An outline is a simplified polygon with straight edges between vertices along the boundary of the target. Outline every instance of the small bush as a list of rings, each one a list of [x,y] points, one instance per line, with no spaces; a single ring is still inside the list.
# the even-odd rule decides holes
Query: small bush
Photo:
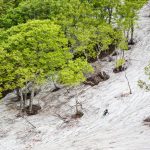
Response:
[[[125,63],[125,59],[123,58],[121,58],[117,60],[115,66],[117,68],[122,67]]]

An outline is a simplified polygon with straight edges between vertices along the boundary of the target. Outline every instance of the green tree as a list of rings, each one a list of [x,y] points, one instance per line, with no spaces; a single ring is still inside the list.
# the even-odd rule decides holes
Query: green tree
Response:
[[[117,21],[119,26],[121,26],[122,30],[126,33],[127,40],[128,40],[130,44],[134,44],[134,27],[138,18],[138,11],[142,8],[145,3],[146,5],[147,0],[141,0],[143,1],[139,0],[138,1],[134,0],[124,0],[124,1],[120,6],[117,11],[119,17]],[[130,32],[130,37],[129,35]]]
[[[1,16],[0,21],[0,27],[3,28],[9,28],[15,25],[17,25],[21,23],[25,23],[29,20],[36,19],[48,19],[52,17],[53,15],[51,14],[55,13],[55,8],[52,7],[56,4],[52,4],[54,3],[53,0],[45,0],[47,1],[39,0],[28,0],[24,1],[20,0],[20,1],[18,0],[17,6],[15,7],[12,6],[6,9],[8,10]],[[15,5],[15,2],[11,2],[11,4]],[[7,5],[3,5],[7,7],[8,4],[10,4],[10,1]]]
[[[0,68],[2,69],[1,73],[3,73],[2,80],[3,86],[5,90],[8,89],[23,88],[27,82],[32,82],[33,88],[33,92],[35,84],[38,84],[44,81],[51,71],[62,69],[61,68],[68,60],[72,58],[72,56],[67,47],[67,40],[61,30],[61,27],[55,24],[48,20],[44,20],[42,21],[38,20],[34,20],[29,22],[25,24],[21,24],[17,26],[11,28],[3,33],[3,42],[1,42],[1,46],[4,50],[2,51],[6,52],[7,56],[3,54],[1,58],[1,67],[6,62],[6,66]]]
[[[25,106],[22,106],[23,99],[22,94],[22,90],[26,85],[28,83],[32,83],[32,90],[30,102],[30,111],[32,111],[32,104],[35,90],[35,86],[44,82],[50,76],[55,72],[55,75],[60,74],[59,72],[63,70],[67,66],[69,67],[70,62],[77,62],[72,60],[73,56],[70,52],[68,48],[68,41],[62,31],[60,26],[55,24],[49,20],[34,20],[26,23],[15,26],[3,32],[2,31],[0,43],[2,48],[2,54],[0,58],[1,66],[0,70],[1,74],[1,83],[3,90],[19,88],[20,90],[20,94],[22,98],[21,104],[22,110]],[[82,62],[81,60],[80,59],[80,64],[77,64],[81,66]],[[61,75],[60,78],[66,78]],[[75,78],[79,78],[82,76],[78,76]],[[85,64],[89,67],[88,63]],[[76,72],[78,69],[76,66]],[[83,69],[85,66],[83,64]],[[82,69],[82,67],[79,68]],[[85,74],[84,70],[83,71]]]

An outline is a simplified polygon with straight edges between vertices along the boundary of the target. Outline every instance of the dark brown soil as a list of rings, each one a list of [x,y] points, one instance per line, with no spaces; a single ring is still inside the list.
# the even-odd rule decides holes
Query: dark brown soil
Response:
[[[89,77],[88,77],[84,83],[85,85],[89,85],[94,86],[99,84],[99,82],[105,81],[109,79],[111,77],[109,75],[104,72],[99,72],[99,73],[92,75]]]
[[[108,50],[102,51],[99,57],[101,59],[108,56],[113,53],[114,53],[115,49],[115,45],[110,45]]]
[[[134,45],[128,45],[128,50],[130,50],[133,46]]]
[[[85,114],[83,112],[79,111],[77,113],[71,116],[72,119],[76,119],[80,118]]]
[[[55,92],[61,90],[59,89],[61,88],[57,87],[55,88],[50,92]]]
[[[39,110],[41,110],[41,106],[39,105],[33,105],[32,107],[32,111],[29,111],[29,106],[26,107],[25,110],[22,111],[27,113],[25,114],[29,115],[27,116],[34,115],[38,114]]]
[[[6,90],[2,92],[2,98],[3,98],[8,94],[12,92],[14,90]]]
[[[130,41],[129,40],[128,45],[135,45],[135,42],[134,41]]]
[[[112,54],[112,56],[117,56],[118,54],[115,50]]]
[[[147,118],[143,120],[144,125],[149,126],[150,128],[150,117],[147,117]]]
[[[121,67],[115,68],[113,70],[114,73],[118,73],[126,70],[128,68],[124,66],[119,66]]]
[[[147,123],[150,123],[150,117],[147,118],[143,120],[143,121]]]

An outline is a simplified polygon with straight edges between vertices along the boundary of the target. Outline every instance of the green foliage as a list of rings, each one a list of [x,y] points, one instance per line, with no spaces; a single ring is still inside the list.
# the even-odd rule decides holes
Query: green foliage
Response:
[[[148,84],[145,82],[141,80],[138,81],[138,86],[141,88],[147,90],[145,91],[150,91],[150,84]]]
[[[138,82],[139,87],[146,90],[146,91],[150,91],[150,84],[145,82],[146,81],[140,80]],[[145,67],[145,74],[148,75],[149,81],[150,79],[150,63],[149,65]]]
[[[150,78],[150,65],[149,65],[145,67],[145,74],[149,76],[149,80]]]
[[[5,89],[14,89],[14,87],[20,87],[24,86],[24,82],[33,81],[37,83],[43,82],[48,74],[52,71],[61,69],[61,68],[68,60],[72,58],[72,56],[67,47],[67,40],[61,30],[61,27],[48,20],[44,20],[42,21],[38,20],[34,20],[27,23],[18,25],[11,28],[2,34],[4,35],[5,39],[1,45],[3,48],[1,51],[1,71],[0,71],[3,75],[2,82]]]
[[[117,60],[115,66],[117,68],[118,68],[124,65],[125,63],[125,59],[123,58],[121,58]]]
[[[1,15],[6,14],[8,10],[13,8],[17,7],[22,0],[10,0],[12,1],[8,0],[1,0],[0,3],[0,13]]]
[[[0,27],[3,28],[9,28],[15,25],[17,25],[21,23],[25,23],[29,20],[36,19],[46,19],[50,18],[52,11],[51,6],[52,8],[53,2],[54,1],[48,0],[45,1],[41,0],[30,0],[22,1],[20,0],[19,4],[18,2],[18,7],[12,8],[14,7],[10,7],[10,9],[7,9],[6,13],[0,18]],[[13,3],[12,1],[11,4]]]
[[[85,75],[85,74],[93,72],[93,69],[90,64],[86,63],[88,62],[81,59],[76,59],[78,60],[72,61],[72,60],[67,63],[69,64],[66,64],[60,72],[59,74],[60,78],[60,82],[66,85],[77,85],[86,80]]]
[[[68,48],[68,41],[62,31],[60,26],[55,24],[49,20],[34,20],[26,23],[15,26],[1,33],[1,37],[3,37],[3,41],[0,42],[2,47],[0,53],[1,51],[0,64],[1,62],[0,73],[1,74],[0,83],[1,87],[5,90],[10,89],[14,89],[18,87],[24,87],[26,82],[33,82],[37,84],[43,83],[49,76],[58,74],[59,79],[65,84],[74,84],[82,82],[84,79],[84,75],[92,70],[90,65],[85,61],[81,59],[72,60],[73,56],[70,52]]]
[[[136,21],[138,18],[138,11],[142,8],[145,3],[146,5],[147,0],[137,0],[139,1],[133,0],[124,0],[122,4],[118,7],[117,11],[119,18],[117,19],[117,23],[122,29],[123,30],[127,33],[126,37],[128,41],[129,39],[129,31],[131,35],[130,34],[130,39],[133,43],[133,39],[134,27],[136,23]]]
[[[28,82],[43,83],[49,76],[60,82],[67,85],[78,84],[85,80],[85,73],[89,73],[93,70],[87,61],[91,58],[98,57],[101,53],[103,51],[109,50],[111,46],[124,50],[128,49],[127,44],[128,41],[124,33],[131,31],[133,34],[133,28],[137,19],[137,13],[142,6],[148,1],[146,0],[138,0],[138,2],[134,0],[126,0],[122,1],[118,0],[92,0],[36,0],[11,0],[13,1],[4,0],[0,2],[0,71],[0,91],[8,89],[13,89],[17,87],[23,87],[27,81]],[[116,62],[117,67],[124,64],[126,61],[121,59]],[[86,60],[82,59],[86,57]]]

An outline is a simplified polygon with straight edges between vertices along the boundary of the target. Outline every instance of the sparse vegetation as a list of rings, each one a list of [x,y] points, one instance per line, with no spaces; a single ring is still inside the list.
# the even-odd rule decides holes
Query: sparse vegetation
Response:
[[[122,67],[125,63],[125,59],[123,58],[121,58],[117,60],[115,64],[116,69],[117,68]]]
[[[147,90],[145,91],[150,91],[150,84],[142,80],[138,80],[138,84],[140,88]],[[149,65],[145,67],[145,73],[148,77],[150,80],[150,65]]]

